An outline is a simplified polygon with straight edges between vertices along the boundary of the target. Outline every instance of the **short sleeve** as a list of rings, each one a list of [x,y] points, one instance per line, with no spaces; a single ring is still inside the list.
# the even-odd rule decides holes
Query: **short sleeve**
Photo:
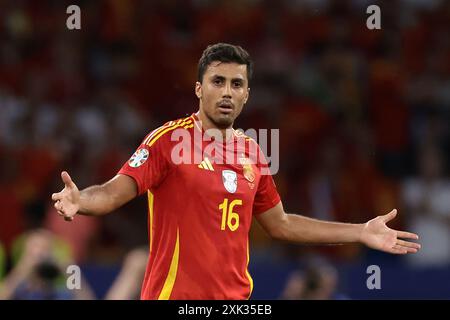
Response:
[[[281,200],[275,185],[272,175],[262,175],[261,177],[255,197],[253,207],[253,214],[257,215],[266,211],[272,208],[278,204]]]
[[[164,136],[156,140],[155,140],[150,133],[144,140],[131,157],[122,167],[119,171],[118,174],[126,175],[132,177],[136,182],[138,189],[138,194],[140,195],[151,189],[156,187],[164,180],[171,168],[170,158],[167,153],[169,149],[165,141]]]
[[[281,200],[280,196],[278,193],[276,185],[270,172],[268,162],[264,154],[260,148],[258,148],[258,162],[261,175],[253,204],[253,214],[256,215],[264,212],[276,206]]]

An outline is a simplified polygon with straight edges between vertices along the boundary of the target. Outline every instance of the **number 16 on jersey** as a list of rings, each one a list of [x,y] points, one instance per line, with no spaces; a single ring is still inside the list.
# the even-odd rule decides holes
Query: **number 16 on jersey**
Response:
[[[241,206],[242,204],[242,200],[236,199],[232,201],[229,204],[229,199],[225,198],[223,202],[219,205],[219,209],[222,210],[221,230],[225,230],[227,225],[231,231],[235,231],[239,226],[239,216],[237,213],[233,212],[234,207],[237,206]]]

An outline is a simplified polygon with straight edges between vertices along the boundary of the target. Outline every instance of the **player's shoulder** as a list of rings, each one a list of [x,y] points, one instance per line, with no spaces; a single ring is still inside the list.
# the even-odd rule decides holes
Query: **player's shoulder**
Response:
[[[236,138],[239,142],[243,142],[245,147],[245,151],[252,160],[253,161],[259,166],[266,166],[267,164],[266,154],[259,144],[256,139],[250,136],[245,134],[242,130],[233,130],[234,133]]]
[[[237,139],[241,141],[245,141],[245,143],[254,146],[258,146],[259,148],[259,145],[255,139],[250,136],[245,134],[242,130],[234,130],[233,128],[233,132],[236,138]]]
[[[170,141],[170,133],[176,130],[187,130],[194,127],[194,120],[192,116],[188,116],[190,117],[185,117],[173,120],[167,122],[161,126],[151,131],[143,140],[143,144],[152,147],[155,143],[168,142]]]

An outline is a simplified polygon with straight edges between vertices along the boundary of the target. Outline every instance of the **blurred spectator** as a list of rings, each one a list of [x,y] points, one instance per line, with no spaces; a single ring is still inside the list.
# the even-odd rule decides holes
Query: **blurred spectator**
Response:
[[[4,248],[1,242],[0,243],[0,281],[1,281],[5,273],[6,263],[6,256]]]
[[[148,258],[148,251],[147,247],[143,247],[134,249],[126,255],[122,268],[105,297],[106,300],[136,300],[140,299],[141,286],[143,281]]]
[[[73,252],[73,258],[75,262],[80,263],[85,262],[85,260],[89,255],[89,248],[91,244],[99,225],[98,219],[94,219],[87,217],[81,217],[76,222],[69,224],[59,217],[55,208],[52,206],[47,209],[44,225],[47,229],[53,232],[57,236],[68,244]]]
[[[280,298],[284,300],[325,300],[346,299],[348,298],[338,292],[339,275],[336,269],[331,265],[321,260],[308,262],[305,268],[301,268],[293,272],[288,276],[288,280],[284,288]]]
[[[52,234],[44,229],[30,231],[17,241],[13,259],[13,268],[8,274],[1,285],[0,290],[0,299],[31,300],[39,300],[44,299],[49,300],[72,299],[92,299],[93,296],[88,285],[82,279],[82,288],[79,290],[69,290],[66,286],[66,282],[64,277],[66,274],[66,268],[69,264],[69,254],[63,243]]]
[[[418,175],[405,181],[403,188],[403,199],[406,211],[409,216],[409,230],[420,235],[420,240],[423,250],[417,254],[408,257],[408,261],[414,266],[420,267],[435,266],[442,266],[450,264],[450,181],[444,176],[444,164],[446,163],[441,152],[434,145],[428,145],[419,150],[419,171]]]
[[[13,239],[23,232],[26,226],[25,223],[25,213],[24,202],[19,193],[17,186],[17,179],[19,172],[13,153],[6,149],[2,152],[0,148],[0,242],[5,246],[5,250],[9,251]]]

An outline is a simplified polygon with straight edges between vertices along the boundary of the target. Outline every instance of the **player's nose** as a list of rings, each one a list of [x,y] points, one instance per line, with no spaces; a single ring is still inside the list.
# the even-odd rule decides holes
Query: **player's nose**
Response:
[[[226,83],[225,87],[224,85],[223,87],[222,98],[224,98],[231,99],[232,95],[231,85],[230,83]]]

